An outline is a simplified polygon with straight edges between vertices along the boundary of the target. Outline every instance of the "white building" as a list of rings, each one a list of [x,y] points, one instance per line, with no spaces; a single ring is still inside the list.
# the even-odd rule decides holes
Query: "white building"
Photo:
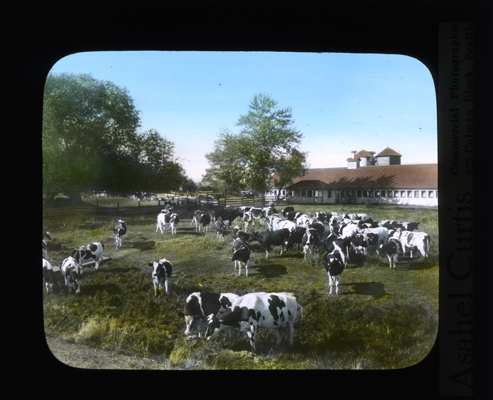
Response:
[[[371,203],[432,206],[438,206],[438,164],[401,164],[401,155],[390,148],[387,148],[377,154],[363,150],[347,159],[348,163],[347,168],[325,168],[311,169],[302,177],[295,178],[286,188],[281,188],[280,197],[286,197],[287,201],[313,203],[336,204],[346,203],[355,204]],[[267,195],[277,195],[280,191],[273,187]]]

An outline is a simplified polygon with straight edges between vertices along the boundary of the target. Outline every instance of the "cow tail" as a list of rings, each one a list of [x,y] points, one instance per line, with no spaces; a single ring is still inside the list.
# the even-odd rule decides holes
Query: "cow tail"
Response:
[[[297,307],[297,311],[300,316],[301,319],[303,319],[303,308],[298,302]]]

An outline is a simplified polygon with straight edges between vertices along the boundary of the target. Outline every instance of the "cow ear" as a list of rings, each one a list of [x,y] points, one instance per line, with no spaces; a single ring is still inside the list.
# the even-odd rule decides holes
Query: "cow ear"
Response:
[[[153,263],[148,263],[149,268],[150,267],[153,267]]]

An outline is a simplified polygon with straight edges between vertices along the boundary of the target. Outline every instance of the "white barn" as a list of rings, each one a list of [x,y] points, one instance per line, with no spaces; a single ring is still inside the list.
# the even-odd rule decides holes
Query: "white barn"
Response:
[[[332,204],[339,204],[343,203],[354,204],[372,203],[429,206],[438,206],[438,164],[401,164],[401,155],[390,148],[387,148],[377,154],[363,150],[347,159],[348,164],[347,168],[323,168],[311,169],[302,177],[295,178],[287,187],[280,189],[280,195],[289,201],[298,202]],[[279,189],[272,188],[267,195],[278,196]]]

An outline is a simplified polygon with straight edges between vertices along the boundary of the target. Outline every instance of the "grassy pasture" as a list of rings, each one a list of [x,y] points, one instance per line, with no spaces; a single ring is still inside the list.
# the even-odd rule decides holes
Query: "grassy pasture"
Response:
[[[318,265],[316,257],[304,261],[301,251],[294,249],[279,256],[279,248],[274,248],[272,257],[266,260],[264,252],[253,242],[249,276],[236,276],[231,259],[231,237],[221,242],[212,231],[207,234],[197,233],[187,217],[181,220],[176,235],[156,233],[156,215],[152,214],[125,217],[128,229],[121,249],[115,249],[112,232],[114,217],[86,213],[80,214],[74,209],[52,213],[47,209],[43,215],[44,229],[51,232],[54,241],[48,241],[48,254],[54,265],[59,266],[71,248],[96,240],[105,243],[104,260],[96,272],[92,266],[84,268],[81,293],[76,295],[63,291],[43,296],[45,332],[81,343],[88,343],[101,347],[118,346],[142,356],[163,355],[176,369],[387,369],[404,368],[420,362],[429,352],[435,341],[438,325],[438,212],[432,210],[389,207],[325,206],[303,205],[294,208],[301,211],[363,212],[377,220],[390,219],[421,222],[419,230],[430,234],[432,257],[427,260],[416,260],[399,263],[395,271],[389,270],[387,258],[371,257],[363,264],[349,266],[342,275],[338,295],[329,295],[325,271]],[[234,292],[241,295],[251,291],[294,292],[304,311],[296,322],[294,345],[289,347],[284,340],[281,348],[273,351],[276,335],[268,330],[261,330],[255,356],[250,352],[247,342],[231,334],[215,340],[188,340],[184,335],[184,320],[177,315],[183,308],[187,296],[195,291]],[[154,296],[150,269],[146,264],[165,257],[172,262],[174,268],[170,293]]]

